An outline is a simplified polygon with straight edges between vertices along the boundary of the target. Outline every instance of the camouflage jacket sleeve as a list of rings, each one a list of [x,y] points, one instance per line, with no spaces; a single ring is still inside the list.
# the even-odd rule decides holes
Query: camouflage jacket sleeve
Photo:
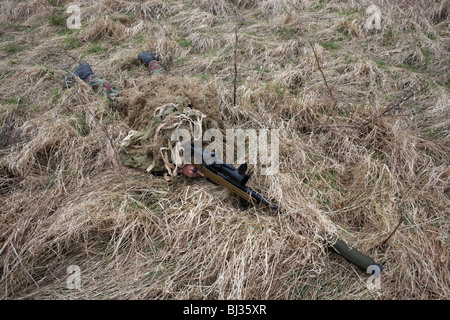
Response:
[[[120,159],[121,163],[125,166],[144,171],[156,174],[162,174],[167,172],[167,169],[165,168],[164,161],[158,157],[154,156],[154,151],[144,145],[140,142],[145,134],[145,131],[130,131],[127,137],[122,141],[120,151]]]

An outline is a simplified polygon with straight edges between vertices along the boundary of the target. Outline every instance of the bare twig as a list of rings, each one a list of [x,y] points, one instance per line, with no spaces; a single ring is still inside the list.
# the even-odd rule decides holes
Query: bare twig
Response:
[[[152,19],[157,22],[157,23],[161,28],[166,36],[172,41],[176,43],[178,46],[179,44],[174,40],[173,40],[164,27],[159,21],[156,17],[156,19]]]
[[[404,92],[402,97],[394,103],[390,105],[389,105],[379,114],[367,120],[360,124],[361,125],[357,128],[361,128],[361,127],[369,124],[380,118],[389,112],[399,107],[405,102],[418,93],[424,90],[429,84],[430,83],[426,83],[426,85],[421,87],[420,89],[417,89],[417,85],[413,85]]]
[[[238,41],[237,26],[236,24],[235,31],[235,37],[234,56],[234,78],[233,97],[233,106],[236,106],[236,100],[237,82],[237,49]]]
[[[357,124],[323,124],[316,126],[312,127],[312,130],[319,129],[326,127],[331,127],[335,128],[342,127],[359,129],[369,124],[382,117],[393,110],[401,106],[405,102],[416,95],[416,94],[421,92],[427,88],[430,82],[426,82],[426,84],[418,89],[416,85],[413,85],[409,88],[403,92],[402,96],[395,102],[389,105],[379,114]]]
[[[382,242],[381,242],[380,246],[382,246],[390,239],[400,226],[404,219],[403,220],[403,216],[401,216],[399,220],[397,225],[388,237]]]
[[[319,60],[313,45],[312,44],[310,40],[309,43],[313,51],[318,67],[319,70],[322,75],[324,82],[332,99],[333,99],[334,103],[336,103],[336,101],[332,93],[331,89],[330,89],[326,80],[326,78],[324,74],[320,65]]]
[[[65,24],[66,22],[66,20],[51,11],[46,4],[39,0],[37,0],[50,14]]]
[[[70,54],[66,51],[60,51],[72,59],[78,64],[80,64],[85,60],[82,60],[78,59]]]

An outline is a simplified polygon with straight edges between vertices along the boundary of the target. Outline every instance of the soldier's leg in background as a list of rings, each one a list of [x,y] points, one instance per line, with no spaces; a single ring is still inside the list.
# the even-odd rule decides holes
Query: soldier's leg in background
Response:
[[[145,52],[141,52],[138,56],[138,59],[147,67],[150,74],[153,75],[163,74],[167,74],[167,72],[157,59],[156,53]]]
[[[122,99],[120,95],[120,90],[113,86],[106,80],[98,77],[94,75],[92,75],[87,79],[87,83],[89,83],[95,91],[101,94],[105,94],[108,99],[113,110],[117,110],[120,109],[120,103]]]
[[[164,68],[159,62],[160,61],[153,60],[148,63],[148,70],[151,75],[166,74],[167,74],[167,72]]]
[[[63,82],[63,89],[70,88],[75,82],[75,77],[78,77],[82,80],[89,84],[93,87],[94,91],[105,94],[108,99],[113,110],[120,110],[119,105],[122,99],[120,96],[120,90],[113,86],[107,81],[96,76],[93,72],[89,64],[85,62],[77,67],[74,72],[66,76]]]

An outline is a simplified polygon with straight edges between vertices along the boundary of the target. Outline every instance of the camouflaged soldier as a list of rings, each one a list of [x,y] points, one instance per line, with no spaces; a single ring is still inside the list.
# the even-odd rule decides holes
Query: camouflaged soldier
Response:
[[[196,125],[201,124],[204,115],[197,110],[193,109],[188,99],[180,99],[172,103],[158,108],[149,128],[142,131],[131,131],[121,144],[120,157],[123,165],[146,171],[158,175],[163,175],[169,180],[180,172],[190,178],[203,177],[203,173],[195,170],[195,167],[191,165],[178,166],[171,158],[170,135],[174,128],[186,127],[191,128]],[[82,80],[91,85],[94,91],[106,95],[113,110],[120,110],[120,104],[122,100],[119,89],[112,85],[106,80],[95,75],[88,63],[81,63],[76,70],[65,78],[63,84],[64,89],[71,87],[75,81],[75,77],[79,77]],[[154,53],[143,52],[138,55],[138,59],[146,65],[151,75],[167,74],[167,71],[161,66]]]
[[[107,80],[100,78],[94,74],[88,63],[81,63],[76,69],[76,70],[65,78],[63,84],[63,89],[66,89],[73,85],[75,81],[75,77],[78,77],[93,87],[94,91],[105,94],[109,100],[113,109],[119,108],[121,99],[120,94],[120,90],[110,84]],[[138,59],[146,65],[150,74],[152,75],[167,74],[167,72],[156,59],[156,55],[153,53],[143,52],[138,55]]]

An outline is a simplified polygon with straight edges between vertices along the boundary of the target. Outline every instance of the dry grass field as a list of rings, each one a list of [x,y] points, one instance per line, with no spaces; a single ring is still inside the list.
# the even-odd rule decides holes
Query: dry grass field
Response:
[[[449,1],[329,0],[156,0],[142,1],[120,0],[3,0],[0,9],[0,299],[450,299],[449,252],[449,200],[450,50]],[[175,98],[179,93],[188,96],[196,106],[218,117],[230,128],[277,128],[280,134],[280,170],[276,175],[264,176],[253,166],[249,185],[284,208],[285,214],[275,215],[262,205],[240,211],[235,198],[225,189],[200,179],[177,178],[169,183],[160,177],[120,166],[116,156],[120,143],[130,129],[142,129],[150,115],[149,110]],[[125,112],[112,111],[106,100],[81,81],[67,91],[61,88],[63,78],[81,61],[90,63],[95,73],[123,90]],[[332,232],[384,266],[379,290],[368,290],[367,275],[328,249],[323,236]],[[136,56],[142,51],[156,51],[170,75],[151,78]],[[69,30],[60,18],[67,19],[66,6],[80,4],[82,28]],[[373,3],[381,9],[381,30],[363,27],[371,15],[365,11]],[[81,289],[67,289],[67,268],[72,265],[80,266]],[[234,54],[237,68],[236,106],[233,102]]]

